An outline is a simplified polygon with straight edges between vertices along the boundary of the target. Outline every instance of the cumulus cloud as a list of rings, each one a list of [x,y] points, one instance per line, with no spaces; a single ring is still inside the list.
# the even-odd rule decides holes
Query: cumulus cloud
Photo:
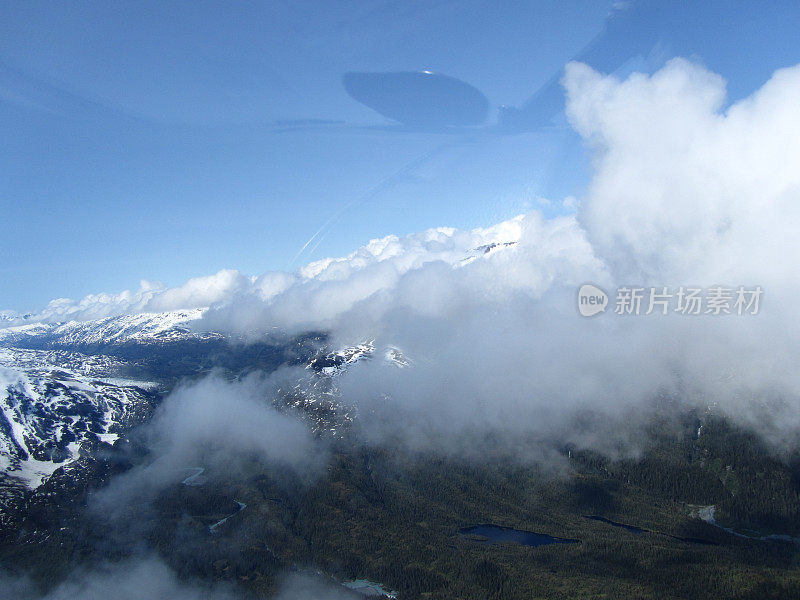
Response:
[[[670,319],[666,322],[641,322],[642,335],[650,335],[660,353],[697,393],[750,421],[768,402],[780,403],[783,423],[790,432],[800,424],[799,382],[791,365],[800,355],[798,321],[793,317],[800,260],[797,232],[800,219],[800,116],[794,108],[800,98],[800,66],[779,70],[752,96],[725,108],[725,82],[721,77],[683,59],[674,59],[652,76],[634,75],[624,81],[600,74],[579,63],[566,67],[567,116],[593,149],[596,173],[578,216],[597,255],[603,260],[616,284],[668,286],[761,285],[765,291],[763,312],[755,319],[734,318]]]
[[[721,77],[682,59],[674,59],[652,77],[636,74],[624,81],[597,73],[581,63],[568,64],[564,80],[567,93],[567,113],[575,129],[589,142],[594,152],[595,175],[579,216],[593,246],[618,277],[667,284],[674,281],[712,282],[732,279],[784,284],[793,279],[800,253],[795,232],[800,219],[800,116],[795,109],[800,88],[800,67],[779,70],[758,92],[723,111],[726,84]]]
[[[582,231],[572,216],[546,221],[537,211],[488,228],[463,231],[447,228],[437,228],[400,238],[393,236],[373,241],[346,257],[315,262],[302,269],[296,283],[265,301],[239,301],[210,310],[204,317],[206,328],[244,330],[271,324],[294,332],[323,329],[330,331],[343,341],[378,335],[389,312],[403,310],[423,316],[451,316],[467,303],[505,299],[518,292],[537,297],[556,280],[572,282],[602,271],[602,265],[595,259]]]
[[[201,308],[229,300],[237,294],[250,289],[252,282],[250,278],[235,270],[222,270],[214,275],[190,279],[181,286],[164,290],[150,297],[143,307],[143,311],[162,312],[181,309]]]

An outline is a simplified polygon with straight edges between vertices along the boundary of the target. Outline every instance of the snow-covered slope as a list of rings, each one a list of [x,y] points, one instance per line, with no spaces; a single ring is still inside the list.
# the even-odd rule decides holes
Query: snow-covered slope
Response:
[[[202,316],[203,310],[197,310],[116,316],[90,321],[72,321],[64,323],[38,322],[0,329],[0,487],[7,491],[15,487],[35,489],[57,469],[73,462],[78,458],[81,445],[86,441],[111,443],[131,425],[146,418],[153,411],[156,383],[130,377],[132,363],[97,351],[118,346],[137,346],[145,356],[152,347],[168,347],[171,343],[207,338],[189,331],[189,325]]]
[[[266,342],[263,348],[251,352],[234,336],[211,332],[197,333],[193,328],[206,309],[113,316],[92,320],[59,323],[35,322],[0,329],[0,496],[12,489],[36,489],[57,469],[77,462],[82,444],[112,443],[132,425],[149,417],[159,398],[158,384],[175,383],[180,377],[218,366],[221,359],[234,372],[261,367],[262,357],[274,351],[277,363],[296,361],[303,353],[296,350],[298,341]],[[338,387],[338,378],[359,361],[381,358],[386,365],[403,368],[412,364],[397,347],[376,348],[374,341],[367,341],[338,349],[324,348],[305,360],[306,375],[285,390],[284,396],[273,400],[303,412],[316,432],[341,433],[354,418],[354,408],[343,402]],[[485,248],[477,248],[478,255],[490,251]]]
[[[88,440],[112,443],[129,426],[146,418],[152,410],[154,396],[152,384],[119,378],[120,363],[109,357],[84,355],[80,353],[0,348],[0,477],[6,478],[6,483],[17,483],[29,488],[36,488],[57,469],[78,459],[81,444]]]
[[[77,461],[82,443],[87,441],[112,443],[132,425],[148,418],[158,399],[158,384],[142,379],[139,364],[104,352],[119,345],[129,345],[150,369],[158,369],[159,360],[147,362],[157,351],[176,347],[178,358],[183,357],[184,342],[222,334],[194,334],[186,326],[203,314],[200,310],[111,317],[99,320],[61,324],[34,324],[0,330],[0,484],[35,489],[57,469]],[[313,430],[339,434],[354,418],[354,407],[342,402],[337,379],[357,362],[379,358],[389,367],[408,367],[411,363],[396,346],[377,350],[373,340],[333,350],[323,348],[306,363],[306,375],[285,390],[284,396],[273,400],[305,413]],[[100,348],[100,353],[79,352],[73,349]],[[246,362],[240,368],[250,368]]]

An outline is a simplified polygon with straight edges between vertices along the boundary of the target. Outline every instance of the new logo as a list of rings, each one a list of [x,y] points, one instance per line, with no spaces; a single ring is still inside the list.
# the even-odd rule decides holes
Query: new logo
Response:
[[[583,284],[578,291],[578,309],[580,314],[585,317],[590,317],[605,311],[608,305],[608,295],[600,288],[592,284]]]

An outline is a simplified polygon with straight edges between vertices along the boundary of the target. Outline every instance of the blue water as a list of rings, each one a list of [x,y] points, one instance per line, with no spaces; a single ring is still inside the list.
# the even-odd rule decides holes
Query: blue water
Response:
[[[537,547],[552,544],[564,544],[577,543],[581,540],[554,537],[549,535],[493,525],[484,524],[461,529],[460,532],[463,535],[470,535],[479,536],[487,538],[483,543],[511,542],[533,547]]]

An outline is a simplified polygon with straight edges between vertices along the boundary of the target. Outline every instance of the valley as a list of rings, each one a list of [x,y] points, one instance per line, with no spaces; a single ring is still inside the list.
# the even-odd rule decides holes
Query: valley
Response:
[[[558,468],[498,453],[479,461],[412,450],[390,442],[366,443],[356,408],[342,399],[336,378],[357,361],[390,361],[402,355],[365,343],[333,350],[319,334],[246,346],[214,336],[160,331],[157,341],[145,337],[104,346],[101,354],[68,349],[76,338],[40,337],[13,338],[2,351],[7,421],[15,425],[4,430],[4,499],[0,537],[0,563],[34,575],[45,589],[78,568],[137,555],[143,546],[160,557],[182,577],[233,585],[243,597],[264,598],[276,593],[285,573],[302,573],[360,596],[411,598],[671,598],[704,597],[751,599],[793,597],[800,590],[800,456],[778,457],[752,434],[731,424],[721,415],[685,407],[654,418],[643,433],[650,441],[641,456],[613,459],[587,449],[555,444]],[[132,496],[113,496],[114,485],[158,462],[157,450],[142,436],[160,405],[183,377],[202,379],[212,368],[230,381],[257,370],[271,371],[282,365],[293,367],[300,378],[263,402],[286,414],[297,414],[326,453],[322,466],[305,473],[244,452],[226,465],[209,445],[191,462],[176,466],[164,484]],[[781,532],[777,535],[743,536],[712,521],[722,517],[739,531]],[[50,470],[25,478],[41,460],[49,460]],[[413,374],[412,358],[405,357],[399,366]],[[81,432],[73,441],[66,432]]]

